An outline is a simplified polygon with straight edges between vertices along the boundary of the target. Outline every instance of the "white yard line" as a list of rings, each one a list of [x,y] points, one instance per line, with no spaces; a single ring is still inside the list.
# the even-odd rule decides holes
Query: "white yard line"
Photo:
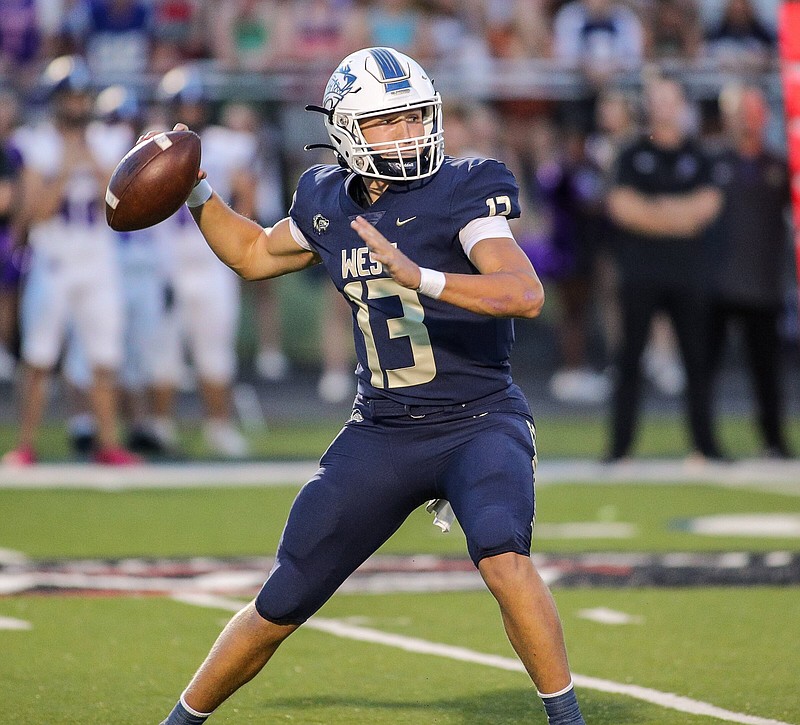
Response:
[[[431,655],[488,666],[503,670],[525,672],[520,660],[494,655],[484,654],[468,649],[390,633],[316,616],[308,620],[304,626],[342,638],[384,645],[419,654]],[[694,699],[649,688],[582,675],[574,674],[573,679],[577,686],[598,691],[629,696],[664,708],[695,715],[713,717],[723,721],[751,725],[791,725],[782,721],[734,712]],[[192,605],[234,611],[238,611],[243,606],[242,602],[218,596],[198,594],[176,595],[176,600]]]
[[[318,470],[317,461],[291,462],[203,463],[150,464],[120,468],[78,463],[42,464],[25,468],[0,465],[0,489],[37,489],[86,488],[110,491],[155,488],[241,486],[302,485]],[[566,459],[552,459],[539,462],[537,469],[537,485],[544,486],[563,482],[679,484],[703,483],[732,488],[746,488],[800,496],[800,461],[741,460],[734,464],[693,465],[679,460],[655,459],[637,459],[608,466],[592,460]]]

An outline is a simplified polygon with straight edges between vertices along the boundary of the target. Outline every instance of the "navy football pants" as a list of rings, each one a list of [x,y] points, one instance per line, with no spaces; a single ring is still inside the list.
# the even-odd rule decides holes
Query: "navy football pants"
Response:
[[[363,400],[357,402],[354,414],[323,455],[318,472],[301,490],[293,504],[278,548],[275,564],[256,601],[256,608],[263,618],[278,624],[300,624],[317,611],[348,576],[393,534],[413,510],[432,498],[448,498],[466,537],[470,556],[476,565],[484,557],[510,552],[529,556],[534,508],[532,419],[523,401],[505,398],[498,403],[471,404],[456,411],[440,411],[416,419],[407,414],[379,418]]]

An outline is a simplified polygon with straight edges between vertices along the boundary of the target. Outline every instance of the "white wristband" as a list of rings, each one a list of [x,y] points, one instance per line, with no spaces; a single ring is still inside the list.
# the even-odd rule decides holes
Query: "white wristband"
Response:
[[[202,179],[192,190],[185,202],[188,207],[192,208],[201,206],[206,203],[214,191],[206,179]]]
[[[445,287],[446,279],[445,274],[439,271],[427,268],[420,267],[421,279],[417,291],[427,296],[437,299],[440,297]]]

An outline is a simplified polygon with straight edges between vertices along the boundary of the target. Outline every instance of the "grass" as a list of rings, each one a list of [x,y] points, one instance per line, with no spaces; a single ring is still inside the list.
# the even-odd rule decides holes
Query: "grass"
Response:
[[[800,724],[796,677],[800,669],[800,599],[797,586],[732,588],[555,589],[574,672],[691,697],[734,711]],[[32,623],[29,631],[0,630],[0,721],[16,725],[94,725],[160,722],[231,613],[150,597],[22,596],[0,597],[0,615]],[[546,718],[525,675],[348,640],[305,628],[289,639],[266,671],[221,708],[212,723],[263,723],[407,725],[502,725],[525,722],[543,725]],[[272,554],[299,481],[287,481],[286,486],[105,492],[90,490],[0,490],[0,549],[15,549],[34,559],[262,555]],[[576,482],[538,487],[538,530],[533,547],[537,552],[632,551],[800,551],[800,538],[702,537],[677,524],[688,517],[725,513],[798,513],[798,498],[762,490],[691,484],[676,486]],[[319,614],[382,630],[513,658],[492,599],[486,592],[336,595]],[[673,711],[627,697],[579,688],[583,711],[591,725],[708,725],[720,721]],[[277,421],[250,436],[259,459],[318,458],[340,424],[321,420],[308,423]],[[606,422],[595,419],[549,417],[539,422],[539,445],[542,458],[600,456],[605,444]],[[443,536],[422,510],[416,512],[382,550],[386,553],[464,556],[464,541],[459,529]],[[640,456],[682,456],[687,450],[681,420],[648,418],[636,449]],[[626,539],[548,539],[546,524],[596,521],[633,523],[633,537]],[[758,444],[748,420],[724,419],[721,433],[728,449],[741,456],[757,453]],[[613,627],[584,619],[581,609],[608,607],[635,616],[635,623]],[[47,427],[42,450],[49,461],[68,459],[61,428]],[[184,431],[187,451],[204,454],[196,428]],[[800,423],[793,419],[789,433],[795,450],[800,450]],[[0,445],[4,447],[13,429],[0,426]]]
[[[239,556],[273,554],[298,485],[260,488],[161,489],[114,492],[87,490],[0,490],[0,548],[15,549],[37,559],[60,558],[151,556]],[[776,493],[727,489],[703,485],[560,484],[540,487],[538,494],[538,520],[543,535],[535,534],[534,549],[540,552],[614,551],[706,551],[800,549],[800,538],[711,537],[694,534],[677,524],[693,516],[729,513],[778,513],[797,510],[797,499]],[[465,542],[458,528],[446,536],[431,524],[431,516],[420,508],[382,549],[384,553],[400,554],[427,553],[464,556]],[[546,523],[615,522],[634,524],[635,528],[632,538],[561,539],[547,537]]]
[[[800,650],[787,644],[800,638],[800,605],[795,591],[762,588],[745,590],[720,588],[707,590],[573,590],[556,592],[575,672],[675,692],[740,712],[800,723],[795,677],[800,665]],[[78,723],[82,725],[156,722],[164,716],[229,615],[215,610],[193,608],[163,599],[51,598],[21,597],[0,601],[0,615],[22,618],[34,625],[29,632],[0,632],[0,689],[4,704],[4,721],[18,725]],[[266,723],[412,725],[425,721],[439,725],[545,723],[534,693],[525,675],[436,657],[408,653],[378,645],[343,640],[303,628],[286,643],[266,671],[221,708],[214,723]],[[514,657],[501,628],[495,604],[487,593],[471,593],[335,596],[321,612],[322,617],[356,620],[379,630],[463,646],[476,651]],[[578,691],[587,720],[594,725],[680,725],[714,723],[715,719],[674,712],[630,698],[583,689]],[[581,608],[611,606],[642,617],[640,624],[612,628],[578,618]]]
[[[313,420],[274,419],[268,421],[268,429],[250,429],[247,433],[254,458],[274,460],[301,459],[318,459],[339,430],[344,420],[321,417]],[[596,415],[553,415],[537,418],[537,440],[541,458],[601,458],[607,450],[608,420]],[[648,416],[644,419],[632,454],[642,457],[681,457],[690,452],[685,421],[677,417]],[[761,447],[753,422],[748,418],[728,415],[720,420],[719,433],[724,449],[737,458],[759,455]],[[39,447],[42,459],[46,461],[66,460],[71,457],[62,424],[48,424],[42,430]],[[209,459],[198,424],[185,422],[180,433],[182,449],[188,458]],[[787,425],[787,435],[791,449],[800,453],[800,418],[792,418]],[[12,448],[15,440],[15,426],[0,423],[0,452]]]

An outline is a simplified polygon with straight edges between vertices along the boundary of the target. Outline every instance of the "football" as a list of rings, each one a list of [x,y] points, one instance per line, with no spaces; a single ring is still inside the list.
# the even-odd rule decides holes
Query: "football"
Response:
[[[107,224],[116,231],[133,231],[153,226],[175,213],[185,201],[196,183],[201,159],[201,145],[199,136],[192,131],[180,130],[160,133],[138,144],[126,154],[116,167],[109,181],[105,196]]]

